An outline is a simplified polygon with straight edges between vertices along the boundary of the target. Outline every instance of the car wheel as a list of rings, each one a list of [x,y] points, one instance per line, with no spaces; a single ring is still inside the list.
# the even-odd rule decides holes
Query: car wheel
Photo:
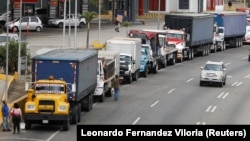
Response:
[[[84,23],[81,22],[79,25],[80,28],[83,28],[84,27]]]
[[[63,23],[59,23],[58,26],[59,28],[63,28]]]
[[[39,32],[41,32],[41,27],[36,27],[36,31]]]
[[[13,33],[14,32],[17,32],[18,30],[18,26],[17,28],[16,26],[12,28]]]

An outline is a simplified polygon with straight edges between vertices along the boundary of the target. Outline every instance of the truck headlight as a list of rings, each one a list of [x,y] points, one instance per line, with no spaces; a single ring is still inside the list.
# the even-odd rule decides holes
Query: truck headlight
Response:
[[[35,105],[28,104],[30,105],[26,105],[26,109],[29,110],[35,110]]]
[[[66,111],[66,106],[59,106],[58,109],[58,111]]]

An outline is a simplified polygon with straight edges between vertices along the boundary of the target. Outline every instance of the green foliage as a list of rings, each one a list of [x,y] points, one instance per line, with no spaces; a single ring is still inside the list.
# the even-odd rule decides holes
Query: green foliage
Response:
[[[97,17],[97,13],[95,12],[91,12],[87,11],[83,13],[80,17],[81,18],[85,18],[87,25],[87,35],[86,48],[88,48],[89,44],[89,37],[90,23],[93,19]]]
[[[131,26],[131,22],[129,21],[124,21],[122,24],[122,26],[126,27],[126,36],[128,36],[128,27]]]
[[[9,73],[14,73],[14,71],[17,71],[18,65],[18,55],[19,43],[14,41],[10,41],[9,44],[8,59],[9,57],[8,63],[9,69],[8,67]],[[5,70],[6,68],[6,48],[8,47],[4,46],[0,46],[0,62],[1,60],[0,66],[3,66]],[[30,56],[29,51],[27,48],[27,43],[21,43],[21,49],[20,53],[21,57],[23,56],[27,56],[28,58],[28,60],[30,60]],[[28,62],[28,65],[30,65],[30,62]]]

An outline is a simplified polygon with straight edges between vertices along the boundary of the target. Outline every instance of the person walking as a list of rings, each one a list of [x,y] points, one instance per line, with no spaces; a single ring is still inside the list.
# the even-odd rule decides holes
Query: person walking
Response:
[[[114,79],[113,80],[113,84],[112,82],[114,90],[114,96],[116,102],[119,98],[120,92],[120,82],[118,74],[117,76],[116,74]]]
[[[10,125],[9,112],[9,108],[6,101],[2,101],[3,105],[2,106],[2,110],[3,122],[3,126],[2,124],[3,128],[2,130],[4,131],[2,132],[11,131],[10,129]]]
[[[12,118],[13,124],[13,134],[14,134],[16,133],[16,129],[18,134],[20,134],[20,124],[22,117],[22,112],[18,104],[19,103],[14,103],[14,106],[11,111]]]

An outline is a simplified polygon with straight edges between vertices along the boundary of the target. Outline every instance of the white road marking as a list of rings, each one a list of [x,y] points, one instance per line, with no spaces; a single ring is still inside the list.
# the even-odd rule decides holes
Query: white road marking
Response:
[[[239,81],[237,81],[233,83],[232,86],[236,85],[238,82]]]
[[[232,64],[230,63],[226,63],[225,66]]]
[[[219,94],[217,98],[221,98],[224,99],[230,94],[228,93],[221,92],[223,93]]]
[[[240,59],[244,60],[248,58],[248,56],[247,56]]]
[[[170,94],[175,90],[175,89],[176,88],[172,89],[167,93]]]
[[[227,78],[231,78],[233,77],[229,75],[228,77],[227,75]]]
[[[160,101],[158,100],[151,105],[149,106],[152,107],[153,107]]]
[[[245,78],[250,78],[250,74],[248,75],[246,75]]]
[[[193,80],[195,78],[192,78],[186,81],[187,83]]]
[[[198,122],[195,124],[200,125],[205,125],[207,123],[205,122]]]
[[[50,136],[46,141],[50,141],[52,139],[54,139],[52,138],[60,132],[60,130],[59,130],[57,131]]]
[[[218,106],[212,106],[210,105],[206,110],[206,112],[214,112],[217,107]],[[210,111],[210,109],[211,109],[211,110]]]
[[[243,82],[239,82],[236,86],[236,87],[240,86]]]
[[[134,125],[142,118],[139,117],[131,124]]]

